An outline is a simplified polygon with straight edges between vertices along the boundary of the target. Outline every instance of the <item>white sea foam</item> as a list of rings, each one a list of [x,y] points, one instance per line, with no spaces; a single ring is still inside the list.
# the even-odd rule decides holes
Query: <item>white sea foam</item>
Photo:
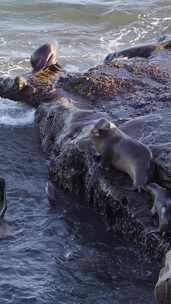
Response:
[[[8,99],[4,99],[0,98],[0,123],[1,125],[20,126],[32,124],[34,120],[34,117],[35,109],[32,108],[26,105],[24,105],[18,102],[13,101]]]

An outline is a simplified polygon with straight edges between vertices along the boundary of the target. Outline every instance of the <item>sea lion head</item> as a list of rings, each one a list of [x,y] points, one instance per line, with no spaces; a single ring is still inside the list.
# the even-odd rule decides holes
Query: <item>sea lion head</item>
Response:
[[[53,43],[48,43],[43,45],[40,47],[32,54],[31,59],[31,63],[33,70],[33,72],[37,72],[41,70],[43,68],[57,63],[57,56],[58,46],[57,42],[51,42]]]
[[[94,126],[91,130],[90,135],[92,139],[98,138],[102,138],[107,136],[107,134],[109,134],[112,128],[113,129],[117,128],[117,126],[115,124],[104,118],[103,118],[99,120],[98,120]]]

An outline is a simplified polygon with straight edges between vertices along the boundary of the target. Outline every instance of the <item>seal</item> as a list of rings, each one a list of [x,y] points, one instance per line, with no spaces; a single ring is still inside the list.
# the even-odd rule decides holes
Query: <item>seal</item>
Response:
[[[164,266],[160,271],[158,280],[155,286],[154,295],[155,295],[156,303],[159,304],[170,304],[171,302],[171,250],[170,250],[166,253],[165,257],[165,261]]]
[[[0,178],[0,218],[3,218],[7,209],[6,193],[6,189],[5,180],[2,178]]]
[[[41,70],[43,68],[49,66],[53,64],[56,64],[57,60],[58,46],[57,42],[52,42],[43,45],[36,50],[31,56],[31,63],[33,70],[33,72],[37,72]]]
[[[57,73],[59,76],[61,72],[65,72],[61,66],[57,61],[57,54],[58,46],[57,42],[52,42],[43,45],[36,50],[31,56],[31,63],[33,70],[32,74],[30,78],[30,82],[36,86],[36,87],[45,85],[48,87],[49,83],[51,85],[53,82],[57,80]]]
[[[159,185],[155,183],[149,183],[146,188],[152,196],[154,200],[154,203],[152,209],[151,208],[152,215],[156,215],[157,213],[159,220],[159,231],[164,232],[165,232],[169,229],[167,228],[171,228],[171,190],[164,188]]]
[[[166,37],[164,37],[156,43],[152,43],[147,45],[143,45],[135,46],[116,52],[111,53],[106,56],[104,60],[104,63],[110,62],[114,59],[121,57],[131,58],[135,57],[148,58],[151,56],[154,51],[165,49],[170,49],[171,47],[171,40],[165,41],[162,40]]]
[[[151,177],[151,174],[153,174],[153,158],[152,153],[147,146],[132,138],[127,135],[122,131],[113,123],[106,119],[100,119],[93,127],[90,132],[90,138],[94,145],[97,151],[101,156],[101,163],[103,167],[109,167],[111,166],[123,172],[127,173],[133,182],[133,186],[139,191],[147,184]]]

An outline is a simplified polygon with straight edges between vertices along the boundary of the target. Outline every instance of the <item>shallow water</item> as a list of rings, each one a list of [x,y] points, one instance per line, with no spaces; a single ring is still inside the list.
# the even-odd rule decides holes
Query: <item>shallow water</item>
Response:
[[[26,105],[1,99],[0,104],[0,166],[1,176],[5,177],[7,184],[8,210],[5,221],[0,224],[0,271],[1,275],[0,290],[0,303],[31,304],[51,303],[80,304],[116,304],[153,303],[153,289],[159,270],[154,262],[145,260],[141,250],[122,240],[120,236],[113,236],[108,232],[100,217],[90,209],[80,204],[80,199],[70,198],[57,190],[56,205],[50,205],[45,190],[47,179],[47,164],[44,156],[41,151],[38,132],[33,126],[34,110]],[[156,40],[163,35],[170,35],[171,5],[170,1],[160,0],[161,1],[149,0],[144,1],[132,0],[123,1],[85,0],[60,1],[56,0],[30,0],[26,1],[18,0],[0,0],[0,69],[1,75],[14,75],[22,73],[30,68],[29,62],[30,54],[40,45],[51,40],[58,40],[60,48],[59,52],[60,62],[70,71],[82,71],[102,61],[107,53],[127,46]]]

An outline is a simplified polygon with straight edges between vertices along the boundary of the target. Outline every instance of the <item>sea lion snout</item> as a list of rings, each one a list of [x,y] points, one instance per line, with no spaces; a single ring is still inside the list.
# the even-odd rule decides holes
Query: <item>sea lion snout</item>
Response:
[[[40,47],[32,54],[31,59],[31,63],[33,70],[33,72],[37,72],[43,68],[57,63],[57,59],[58,43],[56,42],[51,42],[53,43],[48,43],[43,45]]]

